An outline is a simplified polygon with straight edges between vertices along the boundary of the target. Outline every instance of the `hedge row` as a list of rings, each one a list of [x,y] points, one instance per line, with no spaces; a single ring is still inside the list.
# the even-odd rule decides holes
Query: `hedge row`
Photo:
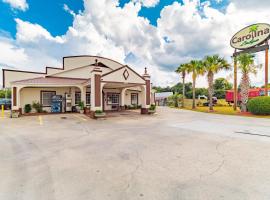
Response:
[[[265,97],[266,96],[262,97],[257,97],[249,100],[247,105],[248,109],[252,114],[259,115],[270,115],[270,97]]]

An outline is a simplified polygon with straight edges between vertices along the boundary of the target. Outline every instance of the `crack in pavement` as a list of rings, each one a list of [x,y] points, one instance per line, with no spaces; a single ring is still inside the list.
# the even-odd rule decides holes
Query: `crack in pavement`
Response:
[[[136,152],[137,161],[138,159],[139,161],[134,170],[129,173],[130,177],[127,184],[126,188],[123,190],[126,192],[129,190],[131,183],[133,180],[135,176],[135,175],[139,169],[143,164],[143,160],[142,159],[139,155],[138,151],[136,149],[135,153]]]
[[[215,149],[217,153],[217,154],[221,156],[222,160],[219,164],[216,169],[215,169],[209,173],[202,175],[204,174],[200,174],[200,181],[203,177],[210,176],[211,176],[217,173],[221,170],[225,163],[225,154],[223,153],[219,150],[222,145],[224,145],[233,139],[234,138],[230,138],[230,140],[227,140],[217,143]]]

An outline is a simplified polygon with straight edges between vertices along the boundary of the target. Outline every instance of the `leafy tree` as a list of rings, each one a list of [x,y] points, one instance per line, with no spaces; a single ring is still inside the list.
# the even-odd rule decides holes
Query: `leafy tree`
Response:
[[[156,86],[151,87],[155,90],[157,90],[155,91],[159,93],[162,92],[171,92],[171,88],[169,86],[162,88],[164,87]]]
[[[192,105],[192,109],[195,109],[196,108],[195,97],[196,80],[198,76],[203,74],[204,72],[203,67],[203,63],[200,61],[196,60],[192,60],[187,66],[187,71],[188,73],[192,73],[192,94],[193,100]]]
[[[167,86],[168,87],[153,86],[152,88],[156,90],[157,93],[162,92],[169,92],[178,93],[182,93],[183,86],[182,83],[177,83],[177,84],[171,87]],[[192,83],[188,82],[190,83],[185,83],[185,93],[186,93],[192,90]]]
[[[168,97],[168,102],[170,106],[179,107],[179,103],[180,103],[182,99],[182,95],[177,93],[175,94],[174,94]]]
[[[217,78],[219,79],[215,79],[214,84],[213,83],[214,90],[229,90],[233,88],[232,84],[224,78]]]
[[[6,98],[6,94],[7,96],[7,98],[11,98],[11,90],[0,90],[0,98]]]
[[[199,95],[203,95],[208,96],[208,92],[207,88],[196,88],[195,91],[195,98],[197,99]],[[193,91],[191,90],[186,93],[186,97],[189,99],[192,99],[193,97]]]
[[[252,74],[256,74],[257,73],[257,69],[258,67],[254,65],[254,56],[253,54],[249,54],[245,53],[238,56],[237,59],[239,66],[240,71],[241,69],[242,76],[240,85],[241,89],[240,93],[241,97],[241,110],[242,112],[246,112],[247,110],[247,106],[249,91],[250,81],[249,74],[254,73]]]
[[[187,71],[188,65],[189,64],[182,64],[176,69],[176,73],[180,74],[182,79],[182,109],[184,106],[185,90],[185,79]]]
[[[230,66],[224,58],[219,57],[219,55],[215,55],[211,56],[207,56],[203,61],[204,72],[207,74],[208,87],[209,105],[209,110],[212,111],[213,111],[213,102],[212,98],[214,93],[214,75],[220,71],[222,70],[226,70],[230,69]]]

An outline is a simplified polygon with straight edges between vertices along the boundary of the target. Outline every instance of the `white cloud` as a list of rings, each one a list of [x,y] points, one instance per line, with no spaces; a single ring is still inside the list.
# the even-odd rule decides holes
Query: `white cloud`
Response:
[[[159,2],[159,0],[133,0],[133,2],[139,2],[145,7],[155,7]]]
[[[238,0],[232,0],[226,10],[222,12],[212,7],[209,3],[203,4],[198,0],[184,0],[183,4],[175,2],[172,4],[163,8],[157,27],[152,26],[147,19],[137,16],[142,6],[151,5],[146,2],[142,5],[142,1],[130,2],[126,4],[123,8],[118,7],[118,0],[93,0],[89,1],[85,0],[84,3],[85,10],[77,14],[64,5],[64,9],[75,17],[72,25],[64,35],[54,37],[45,29],[40,25],[16,19],[17,25],[17,32],[15,40],[9,39],[5,42],[5,48],[9,52],[4,58],[0,57],[0,63],[10,64],[22,69],[43,70],[45,65],[51,66],[55,65],[57,66],[61,65],[61,57],[71,55],[87,54],[92,55],[99,55],[111,58],[123,63],[125,61],[137,71],[142,73],[144,67],[148,67],[155,85],[160,85],[175,84],[180,78],[173,72],[180,63],[186,62],[192,59],[200,59],[207,55],[217,53],[225,57],[231,62],[230,56],[234,52],[229,43],[231,36],[243,27],[252,23],[270,21],[270,17],[267,10],[260,10],[259,16],[256,8],[252,9],[241,8],[237,2]],[[263,79],[259,75],[263,73],[261,69],[256,80],[255,77],[253,82],[260,85]],[[201,77],[198,81],[199,86],[206,86],[207,83],[205,77]],[[216,77],[230,77],[231,72],[221,72]],[[11,56],[16,57],[18,54],[18,61],[12,61]],[[258,57],[258,62],[263,63],[262,57]],[[150,1],[154,6],[156,1]]]
[[[242,10],[243,9],[247,9],[255,11],[264,10],[265,10],[270,8],[270,4],[269,0],[244,0],[246,1],[240,0],[230,0],[231,2],[235,4],[236,7]]]
[[[63,7],[63,9],[74,17],[76,16],[74,15],[76,15],[74,11],[69,8],[67,4],[64,4]]]
[[[24,49],[19,47],[15,45],[11,39],[0,37],[1,54],[1,58],[0,63],[5,64],[9,66],[19,66],[23,63],[27,62],[28,58],[29,59],[27,55],[26,54]]]
[[[3,2],[10,4],[11,7],[15,9],[18,9],[24,11],[28,9],[28,5],[26,1],[27,0],[3,0]]]
[[[33,24],[29,22],[23,21],[17,18],[15,20],[17,24],[17,30],[16,39],[20,42],[29,43],[34,42],[32,43],[37,43],[42,39],[44,39],[50,41],[54,41],[58,43],[62,43],[63,41],[60,36],[55,37],[55,38],[51,36],[51,34],[45,29],[41,26],[37,24]]]

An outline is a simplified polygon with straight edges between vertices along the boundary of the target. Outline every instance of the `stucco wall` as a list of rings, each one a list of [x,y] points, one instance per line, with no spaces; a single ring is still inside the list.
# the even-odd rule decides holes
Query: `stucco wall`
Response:
[[[89,79],[91,76],[91,72],[94,68],[94,66],[88,66],[86,67],[82,67],[74,69],[69,70],[65,70],[52,75],[54,77],[61,77],[78,78],[82,78]],[[112,70],[107,68],[101,67],[102,73],[103,74],[107,73]]]
[[[68,57],[64,58],[64,65],[65,69],[71,69],[88,65],[90,65],[95,63],[95,59],[98,59],[98,62],[100,62],[109,67],[113,69],[112,70],[119,68],[123,66],[122,64],[116,62],[109,59],[92,56],[79,56],[75,57]]]
[[[11,87],[10,82],[17,81],[21,80],[34,78],[41,77],[45,76],[45,74],[33,73],[22,72],[14,71],[10,71],[4,70],[3,78],[4,84],[5,87],[7,88]]]

